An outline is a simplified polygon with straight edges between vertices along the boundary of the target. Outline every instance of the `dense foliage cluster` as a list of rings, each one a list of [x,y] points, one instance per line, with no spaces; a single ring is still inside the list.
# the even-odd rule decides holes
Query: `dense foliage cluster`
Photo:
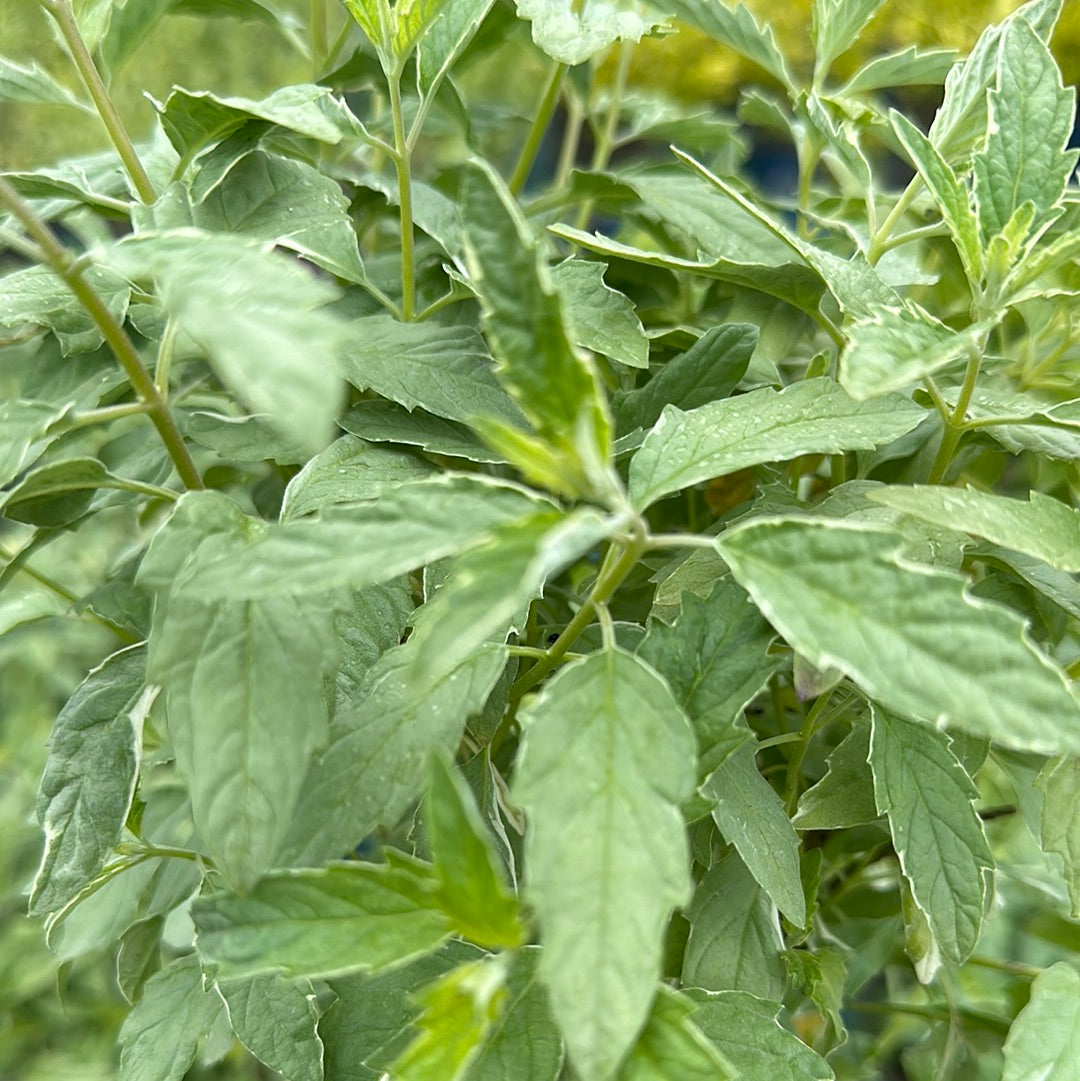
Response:
[[[45,842],[28,903],[63,962],[106,950],[128,1011],[118,1037],[124,1081],[178,1081],[193,1070],[309,1081],[776,1081],[1076,1078],[1080,1065],[1080,532],[1079,198],[1074,103],[1049,48],[1062,0],[1033,0],[982,33],[968,57],[911,47],[835,71],[883,0],[814,0],[810,61],[789,54],[749,9],[717,0],[517,0],[313,0],[305,25],[255,0],[228,5],[307,49],[314,78],[257,100],[177,87],[157,102],[154,136],[135,146],[113,106],[108,80],[173,3],[43,0],[85,89],[74,93],[41,69],[0,60],[0,94],[69,103],[102,119],[112,152],[0,177],[0,359],[1,647],[47,620],[94,626],[95,665],[56,717],[36,804]],[[637,44],[684,26],[756,66],[763,83],[742,88],[737,119],[631,87]],[[767,184],[746,165],[762,134],[791,147],[792,189]],[[930,130],[897,107],[909,87],[940,88]],[[502,84],[520,72],[538,76],[527,118]]]

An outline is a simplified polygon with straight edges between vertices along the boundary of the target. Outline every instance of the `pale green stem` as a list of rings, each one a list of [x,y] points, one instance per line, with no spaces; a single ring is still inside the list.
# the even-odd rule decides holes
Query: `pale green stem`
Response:
[[[328,48],[328,33],[326,0],[310,0],[309,19],[310,50],[312,65],[312,74],[313,80],[317,80],[320,75],[327,56]]]
[[[179,332],[179,324],[170,317],[167,321],[159,344],[155,369],[155,383],[160,394],[164,397],[168,395],[172,360],[174,355],[175,345]]]
[[[189,489],[203,489],[202,480],[164,399],[142,362],[131,339],[98,294],[86,280],[70,253],[57,241],[45,224],[4,179],[0,176],[0,205],[6,206],[41,249],[47,266],[62,279],[89,315],[103,336],[139,398],[145,403],[147,414],[154,425],[185,487]]]
[[[799,743],[787,764],[785,786],[785,801],[789,816],[795,813],[800,794],[799,785],[799,777],[809,744],[823,722],[822,717],[832,695],[826,693],[817,699],[806,715],[798,735]]]
[[[940,447],[927,477],[927,484],[939,484],[946,474],[966,425],[966,413],[971,401],[980,370],[982,355],[981,345],[974,344],[970,347],[964,380],[956,404],[947,420]]]
[[[404,117],[401,94],[401,71],[394,71],[388,75],[389,95],[394,136],[394,159],[399,191],[399,213],[401,240],[402,278],[402,293],[401,316],[404,322],[412,322],[415,314],[415,274],[414,229],[412,213],[411,160],[404,124]]]
[[[140,200],[147,204],[153,203],[157,197],[154,187],[139,158],[123,123],[112,101],[80,31],[71,0],[37,0],[55,20],[82,80],[93,101],[102,122],[125,167]]]
[[[887,249],[886,244],[896,226],[910,207],[919,193],[921,185],[921,179],[916,173],[880,227],[874,234],[871,239],[867,253],[867,261],[874,266]]]
[[[106,423],[134,415],[147,413],[147,403],[140,401],[119,404],[86,411],[70,417],[67,426],[67,430],[74,430]]]
[[[648,536],[646,543],[648,550],[673,547],[681,547],[714,549],[716,544],[716,538],[697,534],[661,533]]]
[[[516,195],[522,190],[533,167],[545,134],[558,102],[563,79],[568,67],[561,63],[556,63],[550,73],[530,128],[508,183],[510,191]]]
[[[553,187],[557,193],[565,187],[576,160],[584,123],[584,111],[575,94],[568,98],[566,109],[566,123],[555,174]]]

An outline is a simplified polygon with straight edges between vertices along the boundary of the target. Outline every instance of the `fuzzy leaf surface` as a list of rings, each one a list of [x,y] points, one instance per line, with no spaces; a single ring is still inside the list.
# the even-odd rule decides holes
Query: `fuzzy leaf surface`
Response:
[[[562,300],[564,313],[569,322],[575,344],[633,368],[647,368],[649,348],[642,325],[630,300],[623,294],[606,285],[603,278],[606,267],[600,263],[577,260],[567,260],[551,269],[552,281]]]
[[[540,49],[558,62],[572,66],[580,64],[618,41],[635,42],[664,20],[645,13],[644,6],[625,0],[600,0],[581,6],[566,0],[516,0],[519,17],[531,22],[533,40]]]
[[[1041,830],[1041,842],[1044,851],[1056,853],[1063,861],[1064,875],[1069,894],[1073,919],[1080,918],[1080,758],[1065,757],[1048,763],[1040,773],[1036,783],[1043,795]]]
[[[1068,963],[1058,962],[1039,975],[1032,984],[1031,998],[1012,1025],[1004,1046],[1004,1070],[1001,1081],[1068,1081],[1080,1059],[1080,974]]]

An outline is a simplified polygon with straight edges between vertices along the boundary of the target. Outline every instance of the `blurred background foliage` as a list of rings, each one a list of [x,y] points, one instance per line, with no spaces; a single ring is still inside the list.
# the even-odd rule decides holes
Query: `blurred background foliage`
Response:
[[[98,955],[67,962],[48,950],[40,924],[25,919],[25,891],[39,859],[40,837],[32,816],[36,788],[46,755],[46,742],[56,714],[86,672],[120,644],[76,603],[104,579],[106,553],[122,552],[141,524],[120,513],[100,515],[83,530],[61,536],[33,556],[33,571],[0,571],[0,880],[8,885],[0,897],[0,1081],[102,1081],[115,1075],[117,1029],[127,1009],[117,989],[111,960]],[[313,77],[301,43],[290,39],[290,24],[302,35],[307,0],[279,4],[286,30],[267,22],[204,17],[208,13],[227,16],[237,0],[176,0],[179,11],[158,23],[126,63],[113,73],[111,92],[135,135],[148,132],[154,111],[145,94],[162,100],[172,85],[257,98],[281,86]],[[644,42],[635,53],[630,76],[634,86],[689,101],[731,106],[741,83],[761,80],[762,73],[690,30]],[[859,46],[846,59],[850,69],[879,52],[912,44],[945,45],[967,51],[983,27],[1016,6],[1014,0],[890,0],[874,20]],[[105,148],[105,135],[95,117],[59,106],[5,102],[0,109],[0,169],[23,170]],[[999,920],[992,933],[1009,938],[1009,953],[1038,965],[1080,945],[1077,925],[1041,913],[1041,892],[1016,878],[998,886],[1010,894],[1010,921]],[[73,89],[74,76],[45,16],[33,0],[0,0],[0,53],[9,60],[41,67]],[[746,0],[759,17],[772,24],[792,63],[810,68],[808,29],[811,0]],[[506,64],[514,63],[516,105],[528,110],[545,65],[521,66],[520,45],[511,40],[488,57],[490,66],[476,81],[504,93]],[[1067,82],[1080,82],[1080,2],[1069,2],[1053,43]],[[221,1061],[196,1067],[191,1078],[236,1081],[271,1076],[242,1052],[220,1047]],[[1031,852],[1031,878],[1038,880],[1041,861],[1023,826],[1014,819],[994,827],[1012,832],[995,840],[1012,848],[1019,868]],[[840,1054],[885,1062],[891,1052],[851,1018],[852,1039]],[[930,1077],[941,1050],[930,1041],[903,1052],[909,1076]],[[0,521],[0,566],[23,543],[17,525]],[[21,373],[0,371],[0,401],[21,385]],[[902,1018],[892,1031],[898,1048],[910,1039]]]

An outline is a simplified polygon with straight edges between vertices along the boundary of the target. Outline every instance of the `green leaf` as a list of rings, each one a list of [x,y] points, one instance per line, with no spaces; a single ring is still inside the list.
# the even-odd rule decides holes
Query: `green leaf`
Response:
[[[410,412],[393,402],[372,400],[357,403],[338,422],[348,432],[373,442],[390,442],[419,447],[430,453],[487,463],[504,461],[502,456],[488,447],[467,426],[438,417],[418,408]]]
[[[842,1011],[845,999],[845,990],[849,986],[847,960],[850,954],[835,947],[824,946],[816,949],[796,949],[784,951],[783,957],[795,988],[805,994],[831,1024],[836,1042],[843,1042],[846,1038],[846,1030],[843,1020]],[[890,948],[895,936],[896,922],[891,927],[886,923],[887,939],[879,931],[878,936]],[[872,960],[866,978],[874,971]],[[883,956],[880,963],[885,964]]]
[[[353,322],[354,332],[341,353],[342,373],[358,389],[371,390],[411,410],[418,407],[452,421],[468,423],[478,416],[494,416],[522,426],[522,412],[495,377],[492,359],[480,335],[467,326],[443,326],[433,323],[401,323],[386,315],[376,315]]]
[[[200,955],[216,969],[217,978],[227,980],[276,970],[293,978],[327,978],[357,970],[376,969],[393,965],[436,947],[450,931],[446,917],[434,906],[434,882],[418,868],[349,862],[317,870],[281,870],[263,877],[244,895],[210,894],[198,898],[191,908]]]
[[[171,517],[159,533],[160,562],[153,547],[140,568],[139,583],[153,587],[170,586],[175,559],[192,556],[184,591],[204,599],[244,599],[322,593],[347,585],[356,588],[389,580],[412,569],[460,551],[486,539],[492,527],[536,510],[539,501],[519,487],[480,477],[444,473],[432,479],[397,485],[382,492],[377,500],[352,507],[327,508],[318,519],[270,525],[249,517],[235,530],[219,530],[203,537],[202,523],[218,521],[226,501],[219,493],[188,493],[179,500]]]
[[[603,276],[607,268],[603,263],[568,259],[551,269],[552,282],[562,301],[563,312],[569,323],[572,339],[576,345],[633,368],[647,368],[649,348],[643,327],[629,298],[604,283]]]
[[[752,737],[748,727],[739,721],[741,712],[761,692],[782,661],[766,654],[774,634],[755,607],[749,603],[745,591],[729,579],[719,579],[705,600],[688,592],[681,594],[681,612],[672,626],[654,618],[637,654],[665,678],[694,728],[698,746],[698,777],[705,778],[730,754]]]
[[[619,41],[636,42],[666,20],[645,14],[643,6],[626,0],[597,0],[586,5],[578,5],[569,0],[515,0],[519,17],[532,22],[532,40],[547,55],[565,65],[574,66],[582,63]]]
[[[303,785],[302,794],[280,854],[280,861],[303,865],[345,855],[379,825],[394,826],[424,787],[429,756],[436,747],[456,751],[469,716],[481,709],[506,664],[503,647],[487,646],[473,652],[458,665],[443,667],[419,679],[416,670],[416,648],[406,644],[387,651],[369,671],[353,706],[335,716],[326,750],[316,758]]]
[[[469,1081],[554,1081],[560,1074],[563,1057],[562,1043],[552,1017],[545,992],[537,974],[538,961],[542,951],[540,947],[526,946],[516,952],[506,983],[506,1001],[477,1056],[470,1062],[465,1078]]]
[[[297,519],[328,506],[365,501],[377,497],[388,488],[433,476],[436,471],[433,466],[412,454],[378,446],[351,435],[347,435],[338,439],[308,462],[286,487],[280,515],[282,521]]]
[[[418,86],[422,95],[428,96],[434,91],[473,38],[492,6],[493,0],[443,0],[439,16],[420,38],[416,56]]]
[[[968,356],[971,350],[980,348],[991,323],[979,323],[957,331],[905,306],[901,307],[879,307],[868,317],[858,320],[845,328],[847,339],[841,358],[840,381],[845,390],[856,400],[862,401],[906,389],[924,378]]]
[[[687,410],[727,398],[743,378],[758,342],[759,333],[756,325],[739,323],[710,328],[689,349],[670,360],[651,377],[645,385],[616,398],[615,408],[620,430],[628,432],[637,427],[650,428],[659,418],[666,404]]]
[[[980,243],[978,223],[969,192],[929,139],[901,113],[894,109],[889,114],[892,128],[937,204],[942,219],[948,227],[970,283],[977,286],[982,276],[982,252]]]
[[[194,1061],[200,1042],[216,1021],[222,1010],[221,1000],[213,990],[205,990],[198,958],[194,955],[187,955],[172,962],[148,981],[142,997],[123,1022],[119,1037],[121,1048],[120,1081],[181,1081]]]
[[[315,453],[328,443],[342,395],[335,352],[346,325],[317,309],[333,298],[336,290],[311,275],[296,262],[237,237],[189,230],[135,237],[104,252],[111,266],[133,279],[155,279],[164,311],[203,349],[220,379],[256,411],[268,413],[282,433]]]
[[[821,779],[802,794],[793,824],[798,830],[831,830],[872,823],[880,817],[874,798],[873,776],[869,764],[870,740],[870,724],[859,720],[828,757],[828,770]]]
[[[698,885],[687,911],[691,926],[685,953],[682,974],[683,984],[715,991],[736,990],[745,991],[762,998],[778,1001],[783,998],[787,985],[786,971],[780,952],[783,945],[777,911],[736,852],[730,852],[707,872]]]
[[[641,509],[662,497],[705,480],[765,462],[786,461],[804,454],[832,454],[855,449],[866,449],[896,439],[918,425],[926,412],[909,400],[895,395],[862,403],[854,401],[834,382],[824,377],[793,384],[780,392],[767,387],[685,412],[668,405],[631,462],[629,488],[632,501]]]
[[[146,651],[135,647],[113,654],[81,683],[57,717],[50,742],[50,751],[37,795],[36,814],[45,834],[45,851],[31,890],[29,909],[32,916],[57,911],[73,898],[101,871],[122,835],[138,777],[142,723],[154,699],[154,691],[145,692]]]
[[[880,488],[867,493],[869,499],[933,524],[969,533],[1005,547],[1041,559],[1050,566],[1069,573],[1080,572],[1080,513],[1058,500],[1037,491],[1031,491],[1027,502],[977,490],[917,485],[911,488],[894,486]]]
[[[799,867],[800,841],[776,792],[757,770],[754,746],[746,745],[729,755],[702,786],[703,793],[715,802],[712,815],[724,838],[734,845],[746,867],[789,921],[800,928],[806,924],[806,908]]]
[[[1080,1058],[1080,974],[1067,962],[1058,962],[1040,974],[1032,984],[1030,1001],[1020,1012],[1010,1030],[1004,1046],[1004,1070],[1001,1081],[1069,1081]]]
[[[71,410],[71,403],[56,404],[40,401],[32,401],[9,398],[0,402],[0,485],[5,485],[16,477],[46,445],[47,432]]]
[[[956,57],[955,50],[939,48],[925,49],[912,45],[900,51],[873,58],[856,72],[836,93],[837,98],[870,93],[879,90],[912,85],[940,85],[948,73]]]
[[[608,488],[611,451],[611,422],[591,361],[572,346],[563,316],[562,303],[536,241],[519,207],[496,174],[488,166],[472,165],[463,180],[462,207],[470,275],[481,298],[484,329],[498,362],[497,374],[544,441],[569,458],[579,475],[571,479],[579,495]]]
[[[216,451],[220,457],[233,462],[255,462],[272,460],[280,464],[300,464],[307,460],[308,455],[304,448],[280,434],[267,415],[253,415],[237,417],[201,410],[184,415],[182,429],[187,437],[199,445]]]
[[[1037,233],[1054,215],[1078,158],[1078,151],[1065,151],[1075,120],[1075,88],[1064,89],[1056,62],[1045,44],[1026,20],[1014,18],[1007,23],[1001,37],[997,84],[988,94],[988,133],[986,143],[973,157],[974,191],[984,244],[1003,231],[1017,209],[1029,201],[1034,204],[1035,217],[1031,227]]]
[[[100,347],[104,339],[97,325],[82,307],[66,284],[50,269],[43,266],[34,266],[0,277],[0,327],[19,327],[27,324],[43,327],[53,332],[59,341],[64,356],[92,351]],[[115,273],[98,265],[83,268],[83,276],[119,323],[124,321],[131,295],[130,285]]]
[[[132,924],[124,933],[120,941],[116,957],[116,972],[117,984],[125,998],[132,1005],[141,997],[146,983],[161,967],[161,942],[164,920],[163,916],[152,916]]]
[[[306,163],[254,151],[235,158],[232,154],[221,164],[212,156],[202,164],[191,190],[192,225],[208,232],[245,236],[294,251],[335,276],[358,283],[366,278],[349,212],[349,204],[337,182]]]
[[[683,997],[662,986],[658,990],[647,1023],[634,1047],[615,1075],[614,1081],[665,1081],[676,1076],[682,1081],[728,1081],[740,1077],[712,1043],[701,1032],[693,1021],[692,1008]]]
[[[417,1034],[390,1066],[390,1073],[401,1081],[458,1081],[468,1075],[468,1068],[500,1013],[506,997],[505,978],[505,956],[469,962],[452,970],[413,995],[423,1010],[413,1023]]]
[[[694,1004],[690,1019],[717,1047],[738,1072],[737,1076],[744,1081],[831,1081],[835,1075],[826,1061],[777,1021],[778,1005],[743,991],[708,992],[690,988],[682,995]]]
[[[239,97],[220,97],[207,91],[192,92],[181,88],[174,88],[164,103],[154,103],[163,129],[184,163],[190,163],[201,150],[219,142],[251,120],[260,120],[330,145],[336,145],[349,135],[358,134],[357,122],[344,104],[333,96],[328,88],[312,84],[300,84],[281,88],[260,101]]]
[[[727,531],[717,544],[732,573],[783,636],[814,664],[838,667],[891,711],[987,737],[1005,746],[1048,753],[1080,751],[1080,707],[1060,671],[1025,638],[1023,622],[1008,610],[968,597],[962,577],[903,561],[899,536],[848,522],[761,517]]]
[[[760,25],[751,11],[741,1],[732,6],[725,2],[710,2],[706,0],[668,0],[663,5],[664,12],[696,28],[760,66],[785,87],[794,86],[771,26],[767,23]]]
[[[438,18],[447,0],[399,0],[392,9],[394,25],[390,43],[394,55],[399,65],[410,56],[429,28]]]
[[[528,603],[540,594],[546,581],[601,544],[621,525],[619,517],[604,517],[585,507],[568,516],[552,511],[542,511],[493,528],[491,540],[458,558],[450,575],[429,605],[425,620],[414,630],[413,645],[418,652],[418,672],[419,678],[465,660],[473,649],[501,629],[523,629]]]
[[[319,1030],[325,1044],[325,1075],[334,1081],[377,1081],[385,1072],[365,1064],[389,1058],[404,1044],[409,1025],[418,1012],[412,993],[458,966],[482,958],[484,953],[470,944],[451,939],[435,951],[380,973],[359,973],[331,980],[330,986],[336,997],[320,1020]]]
[[[1069,894],[1072,918],[1080,918],[1080,759],[1072,756],[1049,761],[1040,773],[1036,783],[1043,795],[1041,820],[1041,844],[1044,851],[1056,853],[1063,860],[1064,875]]]
[[[232,1030],[244,1045],[261,1063],[292,1081],[320,1081],[323,1077],[323,1043],[316,1030],[318,1014],[311,985],[306,982],[294,982],[272,972],[240,980],[219,982],[218,988],[225,1003]]]
[[[539,918],[543,948],[540,971],[573,1062],[586,1079],[607,1076],[624,1056],[645,1021],[660,971],[662,925],[671,909],[687,900],[689,881],[685,835],[679,805],[693,790],[693,735],[667,685],[645,664],[618,649],[595,654],[564,667],[519,715],[525,733],[514,788],[515,798],[529,816],[526,844],[528,895]]]
[[[455,932],[483,946],[514,948],[521,943],[522,933],[516,897],[508,890],[487,834],[487,830],[468,785],[460,773],[443,754],[433,754],[424,818],[439,883],[439,904],[450,918]]]
[[[878,811],[888,817],[893,844],[916,905],[924,915],[939,954],[956,965],[965,962],[979,939],[994,860],[973,803],[979,792],[950,749],[948,737],[940,731],[873,708],[869,759]],[[919,977],[926,983],[930,973],[920,968]]]
[[[0,57],[0,101],[35,104],[67,105],[90,111],[89,107],[75,97],[71,92],[35,63],[25,65],[4,57]]]
[[[845,52],[855,41],[859,34],[881,6],[884,0],[814,0],[811,36],[815,46],[815,85],[820,85],[836,58]]]

